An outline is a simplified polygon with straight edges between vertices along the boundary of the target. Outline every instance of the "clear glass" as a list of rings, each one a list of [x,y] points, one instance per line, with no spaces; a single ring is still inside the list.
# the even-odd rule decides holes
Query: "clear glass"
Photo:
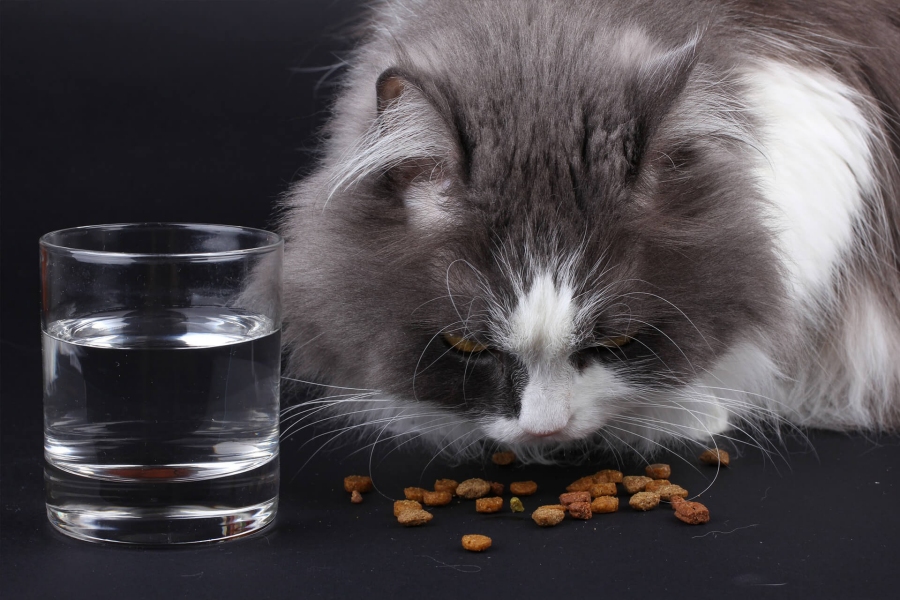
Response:
[[[211,225],[152,223],[87,226],[48,233],[40,239],[44,392],[45,487],[48,519],[57,529],[78,539],[139,544],[180,544],[222,540],[248,535],[273,522],[277,509],[279,477],[278,463],[280,366],[282,239],[274,233],[242,227]]]

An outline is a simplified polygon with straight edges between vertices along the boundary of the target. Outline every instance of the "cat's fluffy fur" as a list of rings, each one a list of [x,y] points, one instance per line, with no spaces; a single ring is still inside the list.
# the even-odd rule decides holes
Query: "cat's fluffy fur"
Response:
[[[900,9],[894,0],[769,2],[762,0],[560,0],[458,1],[398,0],[375,5],[334,105],[318,169],[291,190],[285,201],[285,312],[290,375],[335,385],[322,403],[383,436],[420,436],[456,453],[485,439],[538,455],[561,445],[605,443],[642,450],[679,440],[704,440],[737,429],[759,438],[761,420],[833,428],[889,429],[900,425],[900,77]],[[444,338],[449,332],[489,350],[463,353]],[[609,350],[609,339],[624,335],[633,341]]]

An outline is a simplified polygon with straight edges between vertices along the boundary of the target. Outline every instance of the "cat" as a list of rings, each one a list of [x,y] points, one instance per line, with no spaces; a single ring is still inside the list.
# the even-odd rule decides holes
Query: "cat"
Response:
[[[372,6],[324,131],[319,166],[285,195],[280,230],[286,241],[284,277],[286,376],[326,384],[329,395],[296,408],[297,424],[348,418],[335,435],[364,428],[382,440],[423,440],[456,457],[502,445],[526,460],[546,460],[561,449],[608,447],[642,453],[679,444],[709,444],[743,435],[757,443],[788,426],[888,431],[900,424],[900,6],[895,0],[767,2],[763,0],[395,0]]]

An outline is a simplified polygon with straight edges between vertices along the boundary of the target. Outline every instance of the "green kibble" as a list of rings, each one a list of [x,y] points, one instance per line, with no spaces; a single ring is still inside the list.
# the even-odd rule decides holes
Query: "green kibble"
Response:
[[[522,501],[517,497],[512,497],[509,502],[510,508],[512,512],[524,512],[524,507]]]

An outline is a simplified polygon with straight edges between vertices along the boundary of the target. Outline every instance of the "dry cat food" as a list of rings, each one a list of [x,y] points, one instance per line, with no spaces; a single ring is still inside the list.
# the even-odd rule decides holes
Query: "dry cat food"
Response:
[[[671,474],[671,467],[667,464],[656,463],[648,465],[645,469],[646,474],[653,479],[668,479]]]
[[[628,494],[634,494],[641,491],[645,491],[646,486],[653,481],[650,477],[642,476],[624,476],[622,483],[625,490]]]
[[[510,508],[512,512],[524,512],[524,507],[522,501],[517,497],[512,497],[509,502]]]
[[[572,502],[567,507],[570,515],[574,518],[587,520],[592,518],[591,503],[589,502]]]
[[[614,496],[599,496],[592,501],[590,507],[591,511],[595,514],[617,512],[619,505],[619,499]]]
[[[512,482],[509,487],[511,493],[520,496],[528,496],[534,494],[538,488],[537,484],[533,481],[525,481],[521,482]]]
[[[491,547],[492,541],[490,537],[477,534],[470,534],[462,536],[462,545],[465,550],[476,552],[481,552]]]
[[[502,496],[505,488],[504,484],[497,482],[491,482],[491,493],[497,496]]]
[[[503,499],[500,497],[490,497],[486,498],[480,498],[476,499],[476,511],[480,513],[492,513],[499,512],[503,506]]]
[[[406,499],[418,502],[424,502],[424,494],[427,490],[417,487],[409,487],[404,489],[404,495]]]
[[[605,469],[598,472],[594,476],[594,483],[621,483],[623,480],[623,474],[621,471],[610,469]]]
[[[409,510],[422,510],[422,506],[419,502],[411,500],[396,500],[393,505],[393,513],[395,517],[399,517],[402,512]]]
[[[418,526],[426,524],[433,519],[433,515],[430,513],[422,509],[412,509],[401,512],[397,517],[398,522],[402,525],[409,527],[410,526]]]
[[[550,505],[543,505],[538,508],[543,508],[559,510],[565,511],[568,508],[564,505],[560,504],[554,504]]]
[[[458,484],[455,480],[449,479],[439,479],[435,481],[434,487],[434,491],[446,491],[453,495],[455,495]]]
[[[541,507],[534,511],[532,515],[532,520],[541,527],[554,526],[561,522],[565,517],[565,511],[559,509],[547,507]]]
[[[671,482],[667,479],[660,479],[658,480],[652,480],[646,484],[643,491],[650,492],[656,492],[660,489],[666,486],[671,485]]]
[[[730,463],[730,457],[728,452],[720,449],[708,449],[699,455],[699,460],[704,463],[711,465],[719,465],[727,467]]]
[[[367,476],[352,475],[344,478],[344,490],[351,493],[355,491],[362,493],[367,493],[373,489],[372,479]]]
[[[363,497],[358,491],[354,490],[351,493],[351,503],[358,504],[363,502]]]
[[[428,506],[443,506],[449,504],[452,498],[450,491],[426,491],[423,495],[423,503]]]
[[[593,484],[594,486],[595,482],[593,476],[587,476],[579,479],[572,483],[566,487],[567,492],[579,492],[588,491]]]
[[[513,452],[505,451],[507,452],[497,452],[492,455],[492,462],[500,466],[507,466],[511,464],[515,461],[516,457]]]
[[[456,495],[467,499],[472,499],[481,498],[489,494],[492,488],[491,483],[482,479],[474,478],[463,481],[456,486]]]
[[[574,502],[591,502],[591,496],[589,492],[585,491],[579,491],[577,492],[568,492],[560,495],[559,498],[560,504],[567,506]]]
[[[659,493],[651,492],[639,492],[630,497],[629,504],[634,510],[646,511],[650,510],[658,506],[660,499]]]
[[[671,501],[676,497],[684,499],[688,496],[688,491],[677,485],[666,485],[657,490],[661,500],[666,501]]]
[[[693,525],[707,523],[710,519],[709,509],[702,504],[697,502],[691,502],[677,498],[673,499],[672,506],[675,510],[675,515],[680,521]]]
[[[592,499],[593,498],[604,496],[615,496],[617,493],[617,488],[616,483],[598,483],[591,486],[588,491]]]

